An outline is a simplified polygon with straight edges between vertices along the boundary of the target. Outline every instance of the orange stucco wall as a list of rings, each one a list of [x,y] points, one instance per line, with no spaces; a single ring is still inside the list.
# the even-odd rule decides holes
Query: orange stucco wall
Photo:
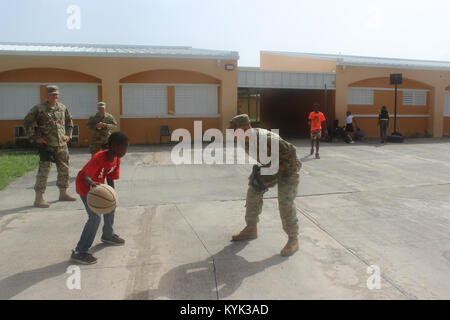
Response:
[[[293,71],[314,72],[332,72],[336,70],[336,62],[332,61],[315,59],[300,57],[290,56],[278,54],[261,52],[260,55],[260,69],[265,70]]]
[[[367,111],[363,106],[352,106],[347,104],[348,87],[357,85],[365,87],[379,87],[386,88],[386,83],[391,73],[402,73],[404,84],[399,88],[420,89],[425,89],[430,90],[427,94],[427,107],[401,106],[401,99],[402,95],[401,91],[398,98],[399,108],[399,114],[420,114],[429,115],[429,117],[423,118],[402,118],[404,132],[400,131],[404,134],[411,131],[415,133],[416,128],[421,128],[422,125],[418,126],[416,122],[427,123],[426,128],[422,131],[430,133],[435,137],[442,137],[444,130],[444,119],[443,115],[444,109],[445,88],[449,86],[450,80],[450,71],[436,71],[404,69],[395,69],[360,67],[348,67],[338,66],[336,72],[336,117],[341,123],[345,121],[347,109],[355,113]],[[384,103],[388,108],[392,115],[393,110],[393,91],[379,92],[375,91],[375,103],[370,113],[374,110],[379,110]],[[393,85],[387,86],[393,88]]]
[[[395,91],[391,90],[392,86],[388,77],[380,77],[378,78],[366,79],[352,84],[348,87],[385,88],[388,90],[374,90],[374,105],[353,105],[348,104],[347,110],[352,112],[352,114],[356,116],[356,120],[360,128],[365,132],[367,137],[379,137],[379,132],[377,118],[358,118],[358,115],[373,115],[378,114],[382,106],[386,106],[391,116],[395,114]],[[399,90],[397,100],[397,115],[431,115],[431,97],[430,92],[427,92],[427,102],[426,106],[404,106],[402,103],[403,91],[400,89],[413,89],[430,90],[431,87],[419,82],[409,79],[404,79],[403,83],[398,86]],[[397,123],[397,130],[404,135],[409,136],[417,134],[424,135],[430,133],[429,122],[429,117],[424,116],[420,118],[409,117],[407,118],[398,118]],[[393,119],[391,119],[390,129],[394,129]]]
[[[180,70],[153,70],[151,71],[147,71],[128,76],[120,80],[121,83],[176,83],[208,84],[219,84],[220,80],[210,76],[196,72],[191,72]]]
[[[30,82],[45,83],[68,82],[76,82],[101,83],[100,79],[89,75],[74,71],[55,68],[32,68],[28,69],[20,69],[8,71],[0,73],[0,82]],[[23,126],[23,119],[17,120],[0,120],[0,143],[14,142],[14,126]],[[87,119],[82,120],[74,119],[74,123],[79,125],[80,138],[78,143],[71,143],[74,145],[88,145],[91,135],[86,126]],[[46,89],[45,85],[40,85],[40,101],[46,101]],[[100,85],[97,93],[100,101],[102,97],[102,90]]]
[[[178,118],[143,119],[141,118],[137,119],[121,119],[121,129],[129,135],[131,144],[150,144],[159,143],[160,139],[160,125],[168,125],[171,133],[178,128],[184,128],[190,131],[192,138],[194,133],[194,120],[202,121],[202,128],[203,132],[211,128],[218,128],[220,125],[220,118],[198,118],[194,119]],[[166,142],[170,140],[169,137],[163,137],[161,141]]]
[[[27,68],[25,69],[19,69],[2,72],[0,72],[0,82],[69,82],[83,82],[98,83],[102,81],[100,79],[83,73],[69,70],[54,68]]]
[[[423,135],[428,132],[428,118],[397,118],[397,131],[401,132],[405,136],[413,136],[417,134]],[[375,138],[380,136],[377,118],[360,118],[356,117],[355,120],[357,124],[365,133],[366,137],[371,138]],[[388,135],[390,135],[394,130],[394,120],[392,117],[389,122]]]
[[[237,61],[227,60],[185,59],[137,58],[74,57],[54,56],[50,57],[40,56],[3,56],[0,60],[0,82],[96,82],[101,83],[101,93],[98,98],[105,101],[108,106],[108,110],[118,121],[122,131],[130,130],[130,138],[137,143],[145,143],[139,132],[135,130],[133,125],[129,127],[129,123],[141,123],[135,119],[120,119],[121,111],[121,100],[120,83],[146,82],[151,83],[198,83],[219,84],[219,108],[220,118],[210,119],[205,120],[205,123],[211,124],[220,129],[226,129],[228,122],[237,113],[237,67],[232,71],[225,70],[225,64],[233,64],[237,65]],[[80,128],[80,143],[84,145],[91,133],[81,123]],[[175,124],[193,124],[193,119],[170,119]],[[6,141],[7,134],[0,136],[0,142]],[[0,132],[6,129],[7,125],[3,124]],[[160,119],[152,119],[155,123],[159,123]],[[135,133],[139,138],[132,138]],[[158,142],[159,140],[159,125],[158,127]],[[126,124],[122,127],[122,121]],[[154,136],[153,132],[148,136]]]
[[[445,90],[450,90],[450,71],[438,71],[411,69],[398,69],[366,67],[337,66],[336,62],[320,59],[312,59],[308,57],[294,56],[273,53],[261,52],[260,57],[261,69],[313,72],[336,72],[336,91],[335,114],[340,123],[344,123],[347,110],[355,114],[374,114],[380,109],[382,105],[386,105],[391,113],[393,112],[393,91],[375,91],[374,106],[356,106],[347,104],[348,87],[353,86],[383,88],[394,88],[389,82],[389,74],[394,73],[402,73],[404,83],[398,88],[419,89],[431,90],[427,93],[427,107],[401,106],[402,93],[400,90],[398,98],[399,106],[398,113],[406,115],[425,115],[429,117],[417,118],[402,118],[403,127],[405,131],[413,131],[417,129],[431,133],[435,137],[441,137],[446,132],[450,132],[449,122],[443,119]],[[370,121],[366,118],[363,122],[370,126]],[[423,123],[427,124],[424,129]]]
[[[450,117],[444,117],[444,130],[443,135],[446,136],[450,136]]]
[[[375,90],[374,93],[374,105],[360,105],[348,104],[348,111],[350,111],[354,114],[378,114],[382,106],[386,106],[390,114],[394,114],[395,108],[395,92],[391,91]],[[397,99],[397,114],[412,115],[419,115],[429,114],[430,110],[430,95],[431,94],[427,93],[427,106],[403,106],[402,101],[403,92],[399,91]]]
[[[352,84],[348,87],[385,88],[388,90],[374,90],[374,105],[358,105],[348,104],[347,109],[355,115],[358,126],[365,132],[367,137],[379,137],[379,129],[376,117],[368,118],[361,118],[357,115],[374,115],[378,114],[382,106],[386,106],[391,116],[395,114],[395,91],[391,90],[392,88],[388,77],[382,77],[378,78],[366,79]],[[403,134],[409,136],[418,134],[423,135],[430,133],[430,129],[428,126],[429,118],[425,115],[431,115],[431,99],[430,92],[427,93],[427,106],[404,106],[402,103],[403,91],[400,89],[413,89],[430,90],[430,86],[421,83],[410,79],[404,79],[403,84],[398,86],[399,90],[397,100],[397,115],[424,115],[424,117],[418,118],[411,117],[405,118],[402,117],[397,119],[397,130]],[[394,122],[392,118],[390,121],[390,130],[394,129]]]
[[[0,143],[4,144],[8,142],[14,142],[14,126],[23,126],[23,120],[0,120]],[[76,145],[85,146],[89,145],[92,133],[87,129],[86,125],[87,121],[86,119],[74,119],[73,121],[74,125],[79,125],[79,143],[72,143],[72,145]]]
[[[7,142],[14,142],[14,127],[17,126],[21,126],[23,125],[23,121],[19,120],[0,120],[0,143],[4,144]]]
[[[81,146],[87,146],[90,144],[92,133],[88,128],[87,130],[87,119],[74,119],[73,121],[74,125],[78,125],[79,127],[79,143],[72,143],[72,145]]]

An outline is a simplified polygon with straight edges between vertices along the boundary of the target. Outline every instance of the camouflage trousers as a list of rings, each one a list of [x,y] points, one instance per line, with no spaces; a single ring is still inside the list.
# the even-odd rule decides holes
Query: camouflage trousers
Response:
[[[59,147],[53,147],[47,146],[47,150],[53,153],[57,169],[57,186],[62,189],[67,189],[69,186],[69,154],[67,145]],[[34,189],[38,192],[44,193],[46,189],[48,177],[50,170],[52,162],[50,161],[40,161]]]
[[[284,231],[289,234],[291,233],[298,234],[298,223],[296,208],[294,202],[297,192],[299,181],[299,173],[295,172],[287,175],[282,175],[278,173],[275,175],[261,175],[260,179],[264,185],[268,188],[278,185],[278,203],[280,215]],[[249,184],[246,200],[246,210],[245,219],[247,224],[259,222],[259,215],[261,214],[263,205],[263,193],[255,191],[255,189]]]
[[[96,154],[98,152],[104,150],[108,148],[108,144],[104,144],[92,143],[90,145],[90,151],[92,156]]]

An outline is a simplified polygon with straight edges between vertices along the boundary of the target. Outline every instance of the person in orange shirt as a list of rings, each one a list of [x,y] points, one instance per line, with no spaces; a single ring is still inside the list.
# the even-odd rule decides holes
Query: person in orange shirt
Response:
[[[316,156],[315,154],[316,159],[320,159],[319,152],[319,147],[320,141],[322,134],[322,127],[324,128],[324,132],[327,133],[326,124],[326,119],[323,113],[319,111],[319,104],[315,103],[313,106],[313,111],[309,114],[308,121],[308,126],[310,127],[311,135],[311,150],[310,155],[314,154],[314,140],[316,143]]]

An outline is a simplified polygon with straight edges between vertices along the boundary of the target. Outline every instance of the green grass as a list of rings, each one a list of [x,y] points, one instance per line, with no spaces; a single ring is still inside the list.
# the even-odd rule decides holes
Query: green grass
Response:
[[[27,172],[33,170],[38,167],[39,163],[39,157],[37,154],[27,153],[4,153],[0,155],[0,190],[4,189],[9,183],[18,178],[22,176]]]

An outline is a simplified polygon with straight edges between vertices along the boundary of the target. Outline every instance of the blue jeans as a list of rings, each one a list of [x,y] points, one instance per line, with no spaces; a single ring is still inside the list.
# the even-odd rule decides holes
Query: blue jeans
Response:
[[[76,252],[81,253],[87,253],[92,244],[94,240],[101,220],[101,215],[93,213],[89,208],[87,204],[87,198],[82,196],[81,195],[81,200],[82,200],[88,215],[88,220],[85,225],[80,239],[75,250]],[[103,232],[103,236],[108,237],[112,237],[114,234],[113,230],[114,218],[114,211],[109,214],[103,214],[104,220]]]

